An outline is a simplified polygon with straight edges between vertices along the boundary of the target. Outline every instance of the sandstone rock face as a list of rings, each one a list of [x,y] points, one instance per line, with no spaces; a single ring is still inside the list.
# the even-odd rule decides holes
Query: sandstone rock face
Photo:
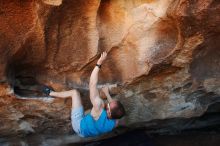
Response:
[[[58,6],[62,4],[62,0],[43,0],[44,3],[50,5]]]
[[[88,83],[90,74],[101,52],[108,51],[108,57],[100,72],[99,85],[110,84],[119,85],[111,90],[114,96],[122,101],[128,114],[125,118],[127,125],[158,119],[163,119],[179,117],[194,117],[199,116],[205,112],[208,106],[220,100],[220,43],[220,2],[213,0],[194,1],[186,0],[132,0],[128,1],[98,0],[29,0],[23,1],[15,0],[5,1],[1,0],[0,5],[0,66],[0,132],[2,136],[33,133],[58,134],[65,134],[71,132],[70,115],[71,100],[38,98],[38,93],[34,91],[43,83],[52,86],[56,91],[60,91],[75,88],[79,89],[86,109],[91,107],[88,95]]]

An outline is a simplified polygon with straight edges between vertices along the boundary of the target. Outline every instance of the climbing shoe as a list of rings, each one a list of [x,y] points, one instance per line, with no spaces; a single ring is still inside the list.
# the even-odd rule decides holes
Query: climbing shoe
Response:
[[[53,91],[55,90],[51,87],[47,86],[43,86],[42,91],[45,95],[49,96],[52,91]]]

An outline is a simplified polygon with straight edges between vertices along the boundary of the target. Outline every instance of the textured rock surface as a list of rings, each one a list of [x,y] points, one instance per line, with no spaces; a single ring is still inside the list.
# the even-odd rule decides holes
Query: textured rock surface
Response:
[[[34,91],[43,83],[52,86],[55,90],[60,91],[74,88],[78,88],[81,92],[86,109],[91,107],[88,98],[88,84],[89,76],[101,52],[106,50],[109,54],[107,60],[103,66],[100,75],[100,85],[107,83],[120,85],[111,92],[123,102],[129,114],[125,118],[128,126],[135,123],[149,121],[155,119],[163,119],[179,117],[194,117],[199,116],[207,110],[208,106],[220,100],[220,53],[219,49],[220,33],[220,2],[215,0],[192,1],[188,0],[134,0],[128,1],[98,0],[53,0],[28,0],[24,1],[14,0],[2,1],[0,3],[0,81],[0,136],[34,133],[53,134],[64,134],[71,133],[70,116],[71,100],[67,100],[36,98],[40,94]]]
[[[62,0],[43,0],[44,3],[49,5],[58,6],[62,4]]]

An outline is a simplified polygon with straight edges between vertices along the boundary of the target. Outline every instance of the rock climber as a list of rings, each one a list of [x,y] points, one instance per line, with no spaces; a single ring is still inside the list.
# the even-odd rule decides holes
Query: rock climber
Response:
[[[48,95],[53,97],[64,98],[72,97],[71,121],[73,129],[79,136],[84,137],[91,137],[100,135],[111,131],[118,125],[119,121],[119,119],[123,117],[125,114],[125,110],[122,104],[117,100],[112,99],[111,95],[109,93],[109,87],[107,86],[103,87],[102,90],[106,96],[107,102],[106,104],[100,96],[99,93],[97,86],[98,80],[98,74],[101,68],[101,66],[103,62],[106,58],[108,53],[104,52],[103,52],[98,60],[96,65],[93,70],[90,77],[89,86],[90,96],[90,100],[93,106],[90,113],[84,115],[84,109],[82,105],[81,100],[80,94],[76,89],[72,90],[60,92],[56,92],[47,86],[44,90],[44,92]]]

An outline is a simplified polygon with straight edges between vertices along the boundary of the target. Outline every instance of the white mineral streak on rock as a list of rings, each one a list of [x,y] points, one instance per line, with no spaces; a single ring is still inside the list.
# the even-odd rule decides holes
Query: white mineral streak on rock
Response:
[[[26,133],[30,133],[31,131],[31,133],[35,132],[30,123],[26,122],[27,121],[23,121],[19,124],[19,128],[21,128],[18,130],[24,131]]]

